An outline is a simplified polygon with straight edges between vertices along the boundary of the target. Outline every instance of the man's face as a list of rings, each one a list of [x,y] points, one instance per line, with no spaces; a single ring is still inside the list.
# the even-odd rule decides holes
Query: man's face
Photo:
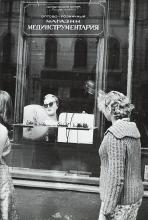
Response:
[[[44,102],[44,108],[49,116],[53,116],[56,115],[56,112],[58,108],[57,104],[54,97],[51,96],[51,97],[45,99]]]

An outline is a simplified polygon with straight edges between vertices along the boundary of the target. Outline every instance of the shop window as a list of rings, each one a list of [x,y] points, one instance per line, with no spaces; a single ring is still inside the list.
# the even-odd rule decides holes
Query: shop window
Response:
[[[54,38],[48,38],[47,40],[46,38],[45,47],[45,65],[46,67],[50,67],[55,68],[57,65],[57,40]]]
[[[96,141],[93,135],[94,130],[88,128],[93,128],[95,119],[95,96],[87,93],[86,86],[86,80],[92,80],[91,68],[96,64],[96,38],[89,39],[90,36],[73,38],[71,35],[65,39],[61,36],[56,37],[56,33],[52,32],[52,37],[43,35],[36,37],[37,47],[36,48],[33,40],[35,37],[20,35],[18,39],[20,43],[18,52],[18,61],[22,60],[22,65],[19,64],[16,77],[16,85],[14,129],[14,142],[19,144],[19,150],[15,154],[15,146],[13,149],[13,166],[35,169],[64,171],[68,175],[72,173],[85,176],[99,176],[98,166],[99,162],[98,159]],[[54,123],[50,119],[47,123],[47,110],[51,115],[50,108],[57,112],[58,126],[54,116]],[[52,94],[59,97],[59,103],[52,99],[45,103],[43,109],[44,96],[48,94]],[[36,2],[34,11],[39,7]],[[32,18],[30,13],[25,19]],[[47,10],[42,7],[41,9],[45,12]],[[59,63],[57,57],[61,57]],[[92,44],[87,46],[91,40]],[[73,67],[78,67],[78,69],[73,69]],[[59,51],[59,44],[61,46]],[[95,77],[92,79],[95,81]],[[103,45],[101,44],[99,48]]]
[[[126,94],[127,72],[127,65],[128,61],[126,45],[129,45],[128,39],[129,25],[127,18],[122,17],[121,26],[119,22],[121,11],[121,2],[126,14],[129,10],[129,0],[110,0],[110,17],[116,20],[108,22],[109,28],[115,36],[119,36],[120,41],[113,37],[108,38],[108,53],[104,52],[108,57],[108,70],[112,70],[113,74],[105,69],[105,56],[101,50],[104,46],[104,42],[105,33],[99,38],[97,50],[96,47],[96,37],[91,39],[78,37],[74,39],[73,35],[63,41],[63,36],[59,37],[57,42],[56,33],[54,37],[44,37],[47,35],[36,37],[37,47],[35,47],[31,36],[19,35],[16,26],[20,21],[33,22],[32,17],[38,20],[36,10],[42,1],[34,1],[35,9],[27,11],[19,21],[19,16],[11,20],[11,11],[10,2],[13,2],[13,16],[21,1],[5,0],[0,0],[1,21],[1,33],[4,33],[8,27],[7,34],[2,38],[1,47],[1,61],[4,64],[0,66],[0,85],[2,89],[8,91],[15,100],[14,123],[14,140],[12,148],[12,152],[9,158],[9,165],[14,167],[13,174],[14,178],[18,177],[18,170],[15,175],[15,166],[22,171],[22,179],[33,178],[36,176],[37,180],[41,176],[42,181],[47,179],[47,173],[51,178],[51,182],[62,180],[68,182],[81,181],[78,183],[82,184],[82,179],[90,185],[94,178],[90,181],[87,177],[99,177],[99,171],[100,161],[97,153],[101,137],[108,125],[97,110],[97,105],[96,97],[86,91],[86,80],[96,80],[96,91],[105,88],[106,91],[114,90],[118,90]],[[134,69],[132,91],[133,89],[132,99],[134,98],[139,115],[139,127],[141,135],[142,147],[148,147],[148,84],[146,76],[142,77],[145,72],[140,72],[145,66],[148,71],[148,39],[139,41],[135,40],[135,56],[142,55],[136,64],[136,58],[133,64],[138,66]],[[64,116],[58,125],[62,135],[58,140],[57,129],[45,126],[42,111],[36,109],[27,115],[27,120],[23,121],[23,117],[24,106],[29,105],[34,106],[34,104],[42,106],[44,96],[50,93],[59,96],[59,104],[58,109]],[[88,144],[80,142],[81,134],[85,134],[81,137],[91,137],[87,133],[83,133],[82,126],[85,128],[84,132],[87,132],[87,121],[85,112],[95,115],[96,126],[98,126],[98,133],[94,134],[94,147],[88,140]],[[136,23],[136,28],[135,39],[139,39],[142,28],[146,31],[146,21],[141,12],[141,20]],[[145,8],[146,0],[145,3],[136,5],[136,20],[137,22],[137,15]],[[87,14],[89,9],[85,3],[77,13],[78,15]],[[31,137],[31,133],[35,127],[39,136],[44,129],[42,137]],[[13,47],[14,43],[14,37],[10,32],[15,33],[16,40],[20,41],[17,55],[17,47]],[[122,59],[123,74],[114,74],[115,70],[118,72]],[[12,71],[16,56],[18,57],[17,70]],[[51,13],[49,9],[46,12],[45,3],[41,10],[47,14]],[[87,2],[89,1],[77,0],[73,4],[77,5],[81,2]],[[75,118],[81,114],[82,121]],[[53,0],[44,1],[48,3],[59,1]],[[50,102],[46,105],[52,107],[54,103]],[[36,175],[32,169],[36,169],[39,175]],[[28,132],[28,137],[24,136],[26,129]],[[71,130],[66,127],[68,125],[73,126]],[[43,169],[51,171],[45,171],[45,175],[42,175]],[[84,20],[85,25],[88,20],[87,16]],[[125,45],[125,52],[121,46],[121,45]],[[88,127],[93,128],[93,125],[88,124]],[[60,141],[62,136],[64,136],[64,141]],[[60,56],[60,63],[56,58]],[[24,1],[26,6],[27,2],[33,1]],[[78,33],[83,35],[83,31]],[[58,45],[62,45],[59,50]],[[43,69],[43,64],[47,67]],[[92,135],[93,129],[90,129]],[[53,173],[54,178],[50,175]],[[60,0],[60,4],[64,2]],[[25,170],[27,174],[25,177]],[[65,130],[63,135],[63,129]]]
[[[121,15],[121,1],[119,0],[112,0],[114,1],[110,1],[109,6],[110,14],[110,18],[119,18]]]
[[[74,67],[86,67],[87,63],[87,41],[84,39],[80,38],[76,40],[75,44],[74,59]]]
[[[108,47],[108,69],[111,70],[115,70],[119,69],[120,65],[120,43],[116,38],[112,37],[109,38]]]

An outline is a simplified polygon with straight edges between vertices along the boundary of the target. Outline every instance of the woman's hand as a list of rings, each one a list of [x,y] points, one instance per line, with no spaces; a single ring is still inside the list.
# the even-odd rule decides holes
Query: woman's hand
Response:
[[[11,150],[11,144],[9,139],[7,136],[7,139],[3,149],[2,156],[3,157],[7,156],[10,152]]]
[[[103,215],[102,208],[104,204],[104,202],[101,202],[100,212],[98,220],[107,220],[107,218],[104,214]]]
[[[107,220],[106,216],[101,212],[100,212],[98,220]]]
[[[11,147],[6,150],[8,151],[3,152],[2,155],[3,157],[7,156],[10,152],[11,151]]]
[[[8,155],[10,153],[11,149],[11,144],[9,143],[7,147],[6,145],[6,147],[2,153],[2,157],[4,157]]]

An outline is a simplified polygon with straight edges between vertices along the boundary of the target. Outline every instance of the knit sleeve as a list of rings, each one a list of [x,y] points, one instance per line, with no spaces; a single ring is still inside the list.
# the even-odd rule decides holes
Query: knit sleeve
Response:
[[[107,140],[107,147],[108,161],[107,174],[106,179],[107,183],[106,184],[106,188],[104,194],[104,199],[102,209],[102,213],[103,211],[104,215],[108,215],[112,213],[114,210],[120,197],[121,192],[123,187],[124,177],[125,154],[125,152],[124,139],[117,139],[112,133],[108,132],[106,136]]]
[[[11,144],[9,139],[7,136],[7,138],[4,149],[3,148],[2,156],[4,157],[8,155],[10,153],[11,149]]]

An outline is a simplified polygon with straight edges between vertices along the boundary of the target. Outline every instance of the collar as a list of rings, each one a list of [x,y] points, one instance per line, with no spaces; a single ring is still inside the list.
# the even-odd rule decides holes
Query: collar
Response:
[[[113,125],[109,127],[105,133],[105,135],[109,132],[113,134],[116,138],[120,139],[124,137],[127,137],[140,138],[140,134],[138,129],[135,123],[134,122],[130,122],[128,118],[123,118],[125,119],[119,119],[115,122],[114,123]]]

